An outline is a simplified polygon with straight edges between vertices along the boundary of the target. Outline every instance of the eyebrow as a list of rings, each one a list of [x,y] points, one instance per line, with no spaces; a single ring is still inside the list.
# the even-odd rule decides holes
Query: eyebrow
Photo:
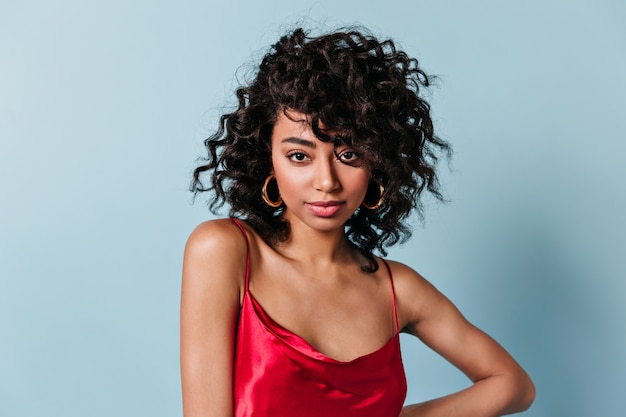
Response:
[[[289,137],[282,140],[281,143],[289,143],[296,144],[312,148],[316,148],[316,146],[315,142],[295,137]]]

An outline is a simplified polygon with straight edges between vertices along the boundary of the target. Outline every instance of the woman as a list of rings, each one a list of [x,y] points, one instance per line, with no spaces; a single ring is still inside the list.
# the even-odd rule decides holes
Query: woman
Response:
[[[192,189],[196,192],[213,191],[212,210],[227,202],[232,218],[204,222],[191,234],[185,250],[181,308],[181,361],[184,416],[300,416],[496,416],[525,410],[534,399],[534,387],[528,376],[509,354],[490,337],[466,321],[453,304],[410,267],[374,256],[374,251],[386,256],[385,248],[410,235],[403,221],[414,208],[421,214],[420,196],[426,191],[441,199],[435,168],[438,155],[449,151],[448,145],[434,135],[428,104],[419,95],[429,81],[416,60],[397,50],[391,40],[381,42],[362,31],[348,30],[311,38],[300,28],[281,38],[265,56],[251,84],[237,89],[238,109],[222,116],[218,131],[205,142],[209,153],[207,163],[195,169]],[[400,331],[413,334],[465,373],[474,384],[465,390],[424,403],[402,407],[407,387],[398,344]],[[210,173],[208,187],[200,179]]]

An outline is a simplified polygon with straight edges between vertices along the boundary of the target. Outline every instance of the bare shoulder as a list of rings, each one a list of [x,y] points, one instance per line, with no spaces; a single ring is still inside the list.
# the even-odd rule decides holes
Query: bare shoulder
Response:
[[[242,253],[245,255],[247,247],[245,238],[235,223],[230,219],[217,219],[203,222],[194,229],[187,240],[186,251],[199,255],[203,254],[212,257],[217,253],[222,253],[226,254],[234,252],[234,256]]]
[[[400,262],[387,260],[392,273],[396,295],[399,300],[403,298],[409,298],[412,300],[418,299],[426,296],[435,289],[429,281],[412,268]]]
[[[189,236],[185,249],[183,265],[180,312],[181,358],[181,373],[185,414],[204,415],[211,410],[220,415],[232,415],[232,368],[237,319],[244,291],[247,248],[246,240],[236,224],[230,218],[203,222]]]
[[[204,222],[197,226],[190,235],[186,243],[183,267],[183,280],[208,283],[207,281],[228,281],[221,284],[240,288],[244,281],[247,250],[247,241],[238,226],[231,219],[218,219]]]
[[[402,263],[394,261],[387,261],[391,269],[393,278],[396,296],[398,313],[401,328],[407,327],[412,327],[418,322],[427,318],[431,314],[437,311],[441,311],[442,307],[455,309],[451,302],[430,282],[419,273],[410,267]]]

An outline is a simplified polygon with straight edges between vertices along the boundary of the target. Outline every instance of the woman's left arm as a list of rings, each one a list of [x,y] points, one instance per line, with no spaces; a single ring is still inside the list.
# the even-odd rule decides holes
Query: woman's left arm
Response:
[[[534,399],[535,391],[532,381],[523,369],[495,340],[468,322],[454,305],[430,283],[410,268],[398,263],[392,264],[397,297],[399,321],[404,330],[413,334],[467,375],[473,383],[469,388],[440,398],[417,404],[404,407],[400,417],[494,417],[523,411],[527,409]]]

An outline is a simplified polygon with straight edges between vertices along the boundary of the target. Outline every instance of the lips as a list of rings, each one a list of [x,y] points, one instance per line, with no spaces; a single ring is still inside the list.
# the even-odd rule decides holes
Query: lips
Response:
[[[342,207],[344,203],[340,201],[316,201],[314,202],[309,202],[305,204],[308,209],[315,215],[319,217],[331,217],[335,215]]]

